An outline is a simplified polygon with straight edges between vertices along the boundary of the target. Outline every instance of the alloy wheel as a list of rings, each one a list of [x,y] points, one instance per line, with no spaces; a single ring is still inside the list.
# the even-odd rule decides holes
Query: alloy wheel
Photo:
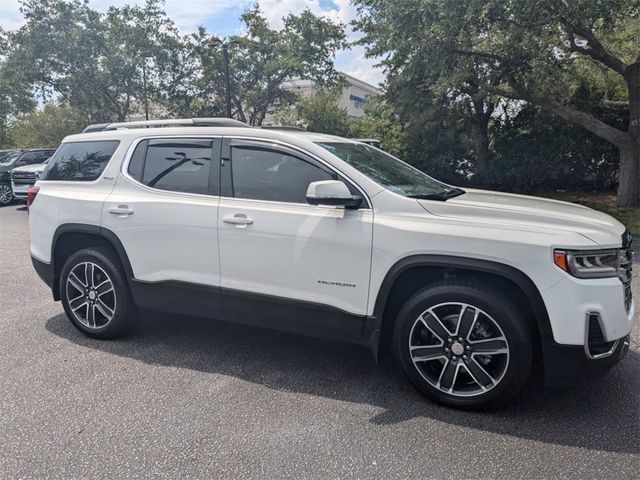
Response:
[[[116,296],[112,281],[104,270],[96,264],[91,262],[82,262],[73,267],[67,278],[66,285],[66,291],[69,307],[76,320],[86,327],[92,329],[104,328],[114,317],[116,306]]]
[[[409,350],[412,362],[419,373],[430,385],[444,393],[458,397],[472,397],[484,394],[498,385],[504,376],[509,365],[509,344],[501,328],[493,318],[478,307],[463,303],[452,302],[437,305],[426,310],[414,321],[409,338]]]
[[[10,186],[6,184],[0,184],[0,205],[5,205],[11,202],[12,198],[12,190]]]

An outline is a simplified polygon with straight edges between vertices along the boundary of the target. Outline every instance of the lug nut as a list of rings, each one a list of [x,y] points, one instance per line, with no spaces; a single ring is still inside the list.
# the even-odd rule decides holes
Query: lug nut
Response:
[[[459,337],[459,340],[458,338],[459,342],[463,342],[464,341],[463,337]]]
[[[452,360],[456,361],[454,360],[457,360],[457,357],[455,356],[453,356],[452,359]]]
[[[468,358],[467,355],[463,355],[463,359],[467,360],[466,359]]]
[[[453,341],[453,339],[449,338],[448,341],[450,343],[454,342]]]
[[[445,348],[445,352],[449,352],[449,348]]]
[[[470,350],[471,348],[468,344],[466,347],[467,350]]]

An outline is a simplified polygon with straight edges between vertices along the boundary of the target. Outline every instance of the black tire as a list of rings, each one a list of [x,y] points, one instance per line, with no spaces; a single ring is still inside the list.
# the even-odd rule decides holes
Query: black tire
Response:
[[[6,183],[2,182],[4,183],[0,183],[0,206],[5,206],[11,204],[14,198],[13,195],[11,184]]]
[[[464,281],[451,280],[438,282],[420,290],[407,301],[397,316],[394,327],[393,342],[394,356],[411,383],[422,393],[435,402],[452,407],[467,409],[493,408],[505,405],[520,391],[530,375],[533,353],[532,338],[527,318],[509,297],[491,288]],[[452,335],[458,356],[454,355],[450,337],[439,343],[446,331],[440,330],[440,336],[435,335],[429,327],[434,321],[434,315],[422,317],[429,309],[439,310],[435,317],[440,317],[449,310],[453,312],[456,304],[460,304],[460,319],[465,309],[469,308],[468,318],[478,310],[478,316],[464,323],[473,325],[468,338],[461,342]],[[481,350],[478,341],[492,341],[487,331],[500,332],[495,335],[497,345],[506,343],[508,353],[486,356],[474,350]],[[485,374],[495,365],[495,375],[487,375],[482,383],[472,376],[471,372],[478,372],[478,365],[482,366]],[[441,351],[425,349],[422,345],[423,340],[425,346],[446,349],[445,356],[431,359],[431,356],[441,355]],[[446,383],[444,369],[450,367],[450,362],[456,374],[450,374]],[[437,323],[446,325],[456,317],[453,313],[447,319]],[[458,327],[451,326],[445,329],[448,334]],[[466,354],[463,359],[458,353],[462,348]],[[486,340],[478,337],[479,332],[487,335]],[[414,363],[410,345],[413,345],[413,355],[418,360]],[[459,384],[460,391],[455,394],[455,387]],[[452,376],[454,387],[449,385]],[[474,308],[464,307],[464,303]],[[425,362],[421,358],[430,358]]]
[[[59,285],[59,292],[66,315],[74,326],[87,336],[102,339],[109,339],[124,335],[132,328],[137,317],[137,309],[130,293],[128,285],[118,259],[109,249],[98,247],[92,247],[75,252],[69,256],[61,270]],[[101,298],[97,296],[99,290],[94,290],[95,299],[91,300],[88,293],[83,299],[78,296],[81,292],[73,286],[68,286],[69,278],[72,272],[80,274],[73,278],[79,280],[81,284],[88,283],[86,273],[84,279],[80,273],[83,269],[83,265],[93,265],[91,278],[93,283],[104,285],[105,279],[111,281],[112,291],[106,291],[110,285],[106,284],[105,293]],[[87,302],[92,301],[93,317],[89,316],[89,306],[80,307],[75,315],[71,305],[72,300],[75,307],[82,301]],[[111,317],[102,314],[103,311],[113,313]],[[103,298],[105,302],[98,304]]]

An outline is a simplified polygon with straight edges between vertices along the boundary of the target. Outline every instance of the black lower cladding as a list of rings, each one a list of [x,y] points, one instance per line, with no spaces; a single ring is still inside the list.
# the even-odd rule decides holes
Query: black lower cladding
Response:
[[[154,310],[212,318],[304,335],[364,345],[368,339],[366,334],[369,330],[366,323],[372,321],[364,316],[355,315],[329,306],[265,295],[175,281],[149,282],[131,279],[130,283],[133,297],[139,307]]]
[[[36,272],[41,280],[47,284],[52,289],[53,273],[53,265],[35,258],[36,257],[31,256],[32,263]]]
[[[544,359],[545,367],[545,380],[548,386],[569,386],[587,379],[599,377],[605,374],[626,355],[629,348],[629,336],[620,339],[614,352],[609,356],[598,359],[588,359],[583,346],[570,346],[555,344],[547,346]]]

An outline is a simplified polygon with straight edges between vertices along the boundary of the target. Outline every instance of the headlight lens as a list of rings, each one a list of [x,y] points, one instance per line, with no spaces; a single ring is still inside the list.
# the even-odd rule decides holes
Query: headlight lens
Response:
[[[609,249],[607,250],[584,251],[558,250],[554,250],[554,262],[557,266],[578,278],[603,278],[619,276],[620,262],[620,249]]]

